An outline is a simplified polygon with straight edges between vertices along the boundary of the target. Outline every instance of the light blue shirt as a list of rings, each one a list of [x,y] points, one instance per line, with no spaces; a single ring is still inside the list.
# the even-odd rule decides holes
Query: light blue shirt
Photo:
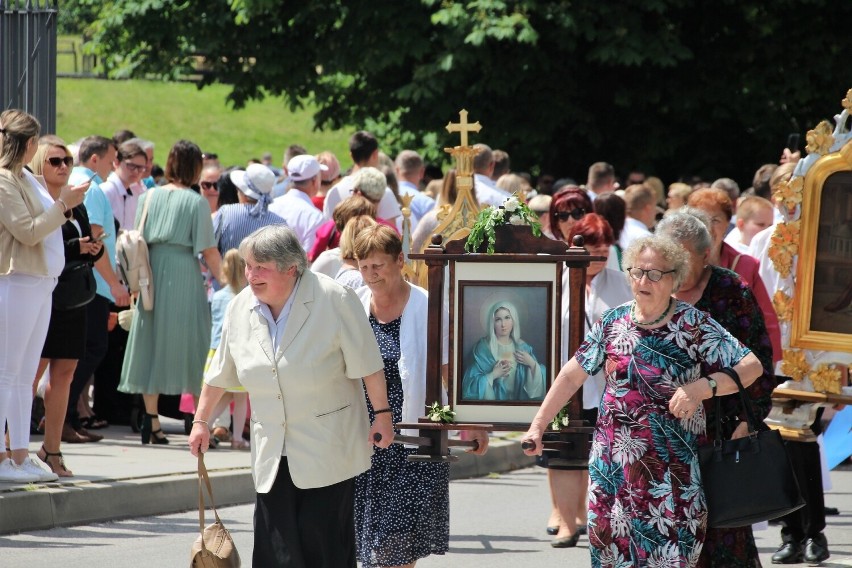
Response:
[[[113,209],[107,197],[101,189],[99,184],[104,182],[99,176],[95,175],[86,193],[84,202],[91,225],[100,225],[109,236],[102,242],[106,248],[105,254],[110,260],[115,270],[116,246],[115,223]],[[95,173],[88,168],[79,165],[73,169],[70,175],[68,183],[72,186],[85,182]],[[96,268],[94,272],[97,285],[97,293],[111,302],[115,301],[106,282]]]
[[[411,203],[411,211],[418,222],[423,216],[434,208],[435,204],[435,200],[422,192],[412,183],[407,181],[401,180],[398,185],[400,195],[413,195],[414,197]]]
[[[300,281],[301,276],[297,281],[287,301],[283,307],[277,319],[272,316],[269,306],[255,298],[255,304],[252,309],[263,317],[267,323],[268,328],[273,348],[273,352],[277,352],[283,332],[286,326],[287,320],[291,311],[294,300]]]

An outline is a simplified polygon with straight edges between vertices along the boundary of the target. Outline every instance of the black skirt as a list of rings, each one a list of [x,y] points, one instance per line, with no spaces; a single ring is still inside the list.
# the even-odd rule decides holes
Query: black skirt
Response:
[[[42,352],[41,357],[47,359],[81,359],[85,353],[87,326],[87,306],[68,310],[52,310],[48,332]]]

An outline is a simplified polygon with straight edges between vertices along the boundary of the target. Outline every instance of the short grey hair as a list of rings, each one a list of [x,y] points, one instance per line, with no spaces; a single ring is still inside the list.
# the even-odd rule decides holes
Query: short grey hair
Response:
[[[712,244],[712,239],[710,231],[710,220],[706,213],[694,207],[682,207],[664,217],[657,225],[655,229],[655,234],[667,237],[679,243],[691,244],[698,254],[702,254],[709,250]]]
[[[417,173],[425,166],[422,158],[416,151],[410,150],[403,150],[396,156],[395,164],[396,168],[403,174],[408,175]]]
[[[682,246],[670,238],[657,234],[637,239],[623,253],[623,264],[628,283],[632,280],[626,272],[627,268],[634,267],[639,255],[646,250],[652,250],[662,257],[668,268],[661,267],[660,270],[674,270],[673,277],[674,286],[672,292],[677,292],[689,272],[690,264],[690,256]]]
[[[278,271],[283,272],[295,265],[298,277],[302,275],[308,266],[307,257],[295,232],[284,224],[276,224],[263,227],[248,235],[241,243],[239,247],[240,254],[245,260],[248,254],[258,263],[275,262]]]
[[[381,171],[376,168],[370,167],[363,167],[355,175],[353,181],[353,188],[361,191],[364,196],[371,201],[377,203],[381,200],[385,193],[387,186],[387,178]]]

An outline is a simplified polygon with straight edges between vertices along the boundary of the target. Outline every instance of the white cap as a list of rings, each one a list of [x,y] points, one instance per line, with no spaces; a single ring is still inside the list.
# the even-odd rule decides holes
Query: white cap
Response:
[[[291,181],[303,181],[314,178],[322,171],[328,171],[327,165],[320,164],[314,156],[306,154],[296,156],[289,161],[287,165],[287,170]]]

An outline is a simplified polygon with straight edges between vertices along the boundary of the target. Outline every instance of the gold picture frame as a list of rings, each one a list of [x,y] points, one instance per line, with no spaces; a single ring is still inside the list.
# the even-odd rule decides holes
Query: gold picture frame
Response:
[[[836,310],[852,292],[852,142],[848,142],[840,150],[821,157],[808,170],[805,176],[800,221],[800,236],[796,274],[796,291],[793,301],[793,313],[790,343],[795,348],[852,353],[852,313],[848,305]]]

